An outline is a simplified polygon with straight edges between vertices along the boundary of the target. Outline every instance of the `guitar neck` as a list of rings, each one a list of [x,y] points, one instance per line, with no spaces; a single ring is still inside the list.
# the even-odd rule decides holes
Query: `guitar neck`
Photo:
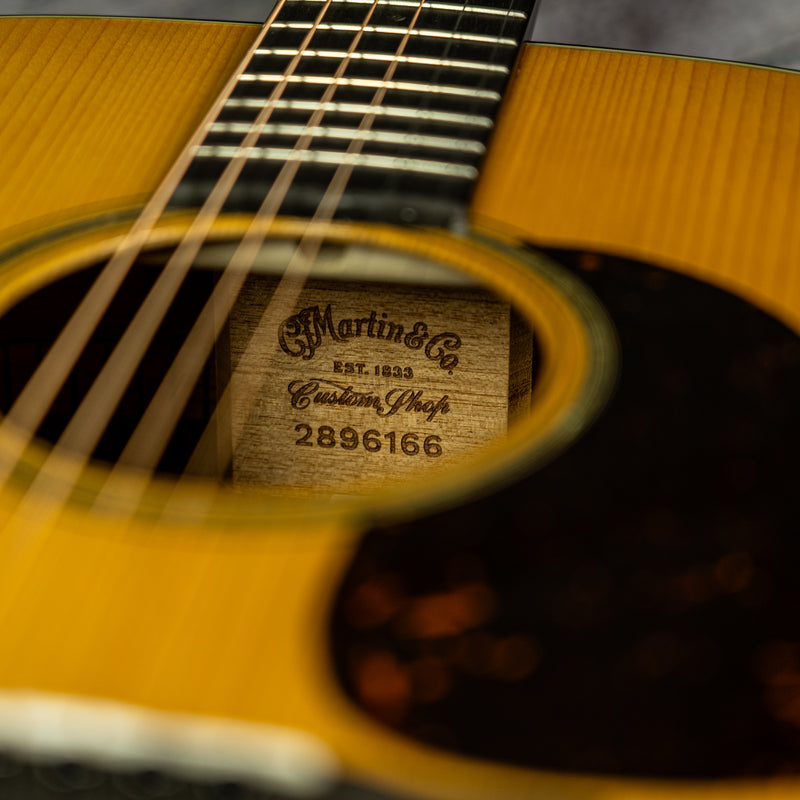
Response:
[[[274,185],[285,164],[293,176],[280,204],[280,213],[310,216],[321,206],[335,174],[343,184],[334,214],[349,218],[451,225],[462,219],[496,113],[532,11],[533,0],[485,0],[485,5],[407,0],[287,0],[264,29],[259,45],[238,77],[236,86],[208,133],[172,200],[175,206],[196,206],[206,197],[232,159],[242,154],[243,139],[259,127],[225,209],[231,211],[256,212],[264,199],[264,186]]]

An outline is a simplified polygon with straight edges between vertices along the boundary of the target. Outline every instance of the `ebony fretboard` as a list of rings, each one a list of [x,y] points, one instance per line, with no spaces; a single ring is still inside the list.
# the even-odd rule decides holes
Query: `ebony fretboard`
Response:
[[[371,0],[334,0],[307,46],[271,112],[269,120],[226,205],[226,210],[256,211],[285,162],[299,159],[300,166],[279,212],[309,217],[316,209],[338,166],[346,161],[354,166],[335,216],[356,219],[448,225],[461,216],[477,174],[493,121],[530,16],[534,0],[484,0],[480,5],[426,1],[400,56],[396,53],[418,7],[416,0],[380,0],[332,96],[322,106],[325,115],[311,127],[309,122],[372,5]],[[194,160],[172,201],[176,205],[199,205],[215,183],[299,50],[322,6],[322,0],[289,0],[272,24]],[[296,147],[303,133],[314,134],[306,148]],[[360,140],[359,153],[345,153],[354,139]],[[356,131],[375,111],[367,130]],[[385,74],[394,61],[395,70],[387,82]],[[374,99],[380,89],[384,90],[376,109]]]

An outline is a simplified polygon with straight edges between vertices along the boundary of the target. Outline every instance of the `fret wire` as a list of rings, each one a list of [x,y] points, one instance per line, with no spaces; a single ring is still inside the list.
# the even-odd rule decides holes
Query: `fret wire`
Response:
[[[463,22],[468,19],[468,14],[458,14],[456,19],[452,37],[445,40],[444,47],[437,55],[443,58],[452,57],[455,44],[463,38],[467,38],[469,34],[461,33]],[[510,38],[500,35],[495,37],[495,42],[490,49],[490,60],[496,60],[499,53],[508,51],[505,44]],[[501,22],[500,34],[506,33],[509,22],[519,25],[519,20],[513,16],[511,8],[500,9],[502,14],[500,18]],[[435,68],[430,77],[430,81],[435,84],[442,81],[442,68]],[[420,105],[422,109],[429,109],[433,101],[433,97],[423,97]],[[512,52],[516,52],[521,36],[516,36],[509,40],[514,42],[511,48]],[[503,57],[499,61],[505,61],[507,66],[511,66],[510,60]],[[420,124],[418,120],[411,125],[418,128]],[[481,80],[485,80],[489,76],[485,74]],[[465,4],[469,0],[464,0]]]
[[[342,128],[323,126],[310,127],[301,125],[281,124],[269,124],[264,126],[261,135],[292,136],[299,136],[306,133],[316,138],[361,139],[365,141],[409,146],[438,148],[473,153],[479,155],[485,151],[485,147],[480,141],[388,131],[362,131],[352,128]],[[215,122],[209,130],[213,133],[242,133],[251,129],[248,123],[227,123]]]
[[[519,43],[515,39],[485,35],[461,33],[454,33],[430,29],[415,29],[408,31],[400,27],[382,26],[367,26],[364,30],[369,33],[376,33],[396,35],[407,35],[434,38],[438,38],[512,47],[517,47]],[[337,32],[352,32],[360,29],[359,26],[335,23],[326,23],[318,26],[318,29]],[[283,29],[306,30],[313,24],[306,22],[282,22],[273,24],[271,29]]]
[[[188,400],[187,392],[179,402],[175,401],[175,390],[169,383],[174,377],[179,387],[191,387],[194,381],[186,381],[185,376],[190,369],[196,377],[208,355],[205,340],[210,329],[215,330],[213,339],[219,335],[218,321],[227,317],[246,273],[251,268],[253,255],[262,245],[266,232],[262,225],[266,222],[269,229],[284,200],[299,167],[299,163],[284,159],[276,179],[272,183],[253,220],[224,270],[221,277],[161,384],[123,452],[122,461],[129,456],[131,463],[153,469],[160,458],[169,435],[160,437],[156,447],[151,430],[174,431],[177,420],[174,409]],[[290,274],[302,284],[306,278],[305,261],[308,252],[299,248],[294,254],[302,253],[303,264],[295,264],[294,256],[277,287],[264,314],[283,305],[292,306],[301,289],[286,277]],[[258,113],[247,135],[235,150],[240,151],[244,146],[244,155],[231,158],[225,173],[233,162],[245,161],[275,106],[270,105],[267,117],[263,108]],[[230,390],[230,383],[225,389],[190,460],[191,466],[208,437],[213,436],[218,412]],[[377,4],[376,0],[349,45],[348,53],[355,50]],[[314,28],[303,40],[299,49],[307,48],[319,22],[332,0],[326,0],[326,5],[315,21]],[[323,92],[323,100],[330,100],[336,88],[332,85]],[[303,151],[310,138],[298,141],[293,152]],[[309,120],[315,125],[324,113],[316,109]],[[339,68],[344,71],[348,61],[347,56]],[[273,101],[274,89],[269,99]]]
[[[477,169],[472,166],[412,158],[355,153],[321,151],[317,150],[297,150],[289,148],[271,148],[253,147],[244,149],[233,146],[204,146],[197,148],[196,157],[229,159],[238,158],[283,162],[290,161],[336,165],[344,164],[353,166],[402,171],[409,171],[436,174],[473,180],[477,177]]]
[[[527,15],[523,12],[483,6],[465,6],[446,3],[437,3],[426,3],[425,8],[430,10],[451,11],[455,13],[465,13],[509,17],[527,20]],[[415,7],[419,4],[413,0],[382,0],[381,6]],[[373,0],[334,0],[334,5],[359,4],[372,4]],[[325,0],[307,0],[307,2],[322,2]]]
[[[324,76],[299,76],[295,75],[286,79],[290,83],[347,86],[357,88],[384,88],[391,90],[411,92],[421,92],[459,96],[496,102],[501,100],[500,94],[491,90],[474,89],[467,87],[432,85],[418,82],[388,81],[383,81],[376,79],[342,77],[335,79]],[[239,76],[239,80],[243,82],[255,82],[274,83],[284,79],[283,75],[268,73],[247,73]]]
[[[242,156],[229,161],[163,269],[94,380],[59,438],[54,452],[61,450],[74,451],[87,460],[95,448],[113,413],[164,316],[172,303],[201,246],[219,215],[247,161]],[[279,83],[263,101],[252,131],[241,143],[245,148],[257,140],[257,127],[268,120],[274,108],[272,104],[282,93],[285,86]],[[307,47],[316,32],[316,27],[327,12],[331,0],[327,0],[314,22],[308,24],[301,48]],[[285,76],[291,75],[299,62],[299,58],[286,65]],[[265,24],[253,49],[259,46],[269,29]],[[83,467],[77,458],[74,464]]]
[[[346,164],[339,164],[328,184],[320,201],[316,206],[311,221],[311,226],[318,222],[327,223],[333,218],[349,183],[354,167]],[[242,363],[247,363],[258,351],[260,340],[265,338],[271,320],[268,315],[269,305],[257,325],[231,381],[242,372]],[[287,269],[291,270],[296,264],[301,265],[305,264],[315,257],[318,252],[322,239],[312,233],[308,238],[304,234],[300,245],[290,260]],[[203,440],[214,436],[213,417],[190,461],[190,466],[195,460],[195,456],[203,451]],[[382,104],[386,91],[379,88],[375,92],[368,109]],[[375,113],[364,114],[358,129],[370,129],[375,118]],[[424,0],[419,0],[419,4],[408,26],[409,31],[415,27],[419,18]],[[396,49],[396,54],[402,54],[410,38],[407,32],[401,39]],[[384,80],[392,80],[397,63],[390,63],[383,76]],[[233,448],[237,446],[241,430],[234,427],[231,437]],[[246,406],[251,409],[257,398],[254,391],[246,400]],[[348,147],[348,155],[361,143],[354,139]],[[228,396],[230,384],[223,392],[223,396]],[[275,303],[274,293],[270,305]]]
[[[423,110],[398,106],[371,106],[367,104],[343,103],[337,102],[321,103],[297,100],[279,100],[272,104],[274,108],[296,111],[312,111],[316,109],[340,113],[364,115],[371,112],[377,115],[427,120],[458,125],[470,125],[487,129],[492,127],[493,121],[490,117],[437,111]],[[263,100],[256,98],[231,98],[226,103],[227,108],[250,108],[259,109],[263,107]]]
[[[102,315],[109,306],[150,233],[163,213],[191,163],[191,144],[200,141],[209,122],[223,110],[224,100],[235,87],[236,83],[232,75],[206,116],[193,133],[190,142],[182,150],[152,196],[112,254],[100,273],[0,423],[0,431],[13,430],[13,435],[6,437],[15,447],[6,444],[6,458],[0,468],[0,483],[6,482],[28,443],[55,401],[73,366],[78,361]],[[237,73],[243,69],[255,50],[263,43],[269,25],[285,7],[286,0],[278,0],[269,17],[237,68]],[[35,480],[20,501],[22,507],[36,505]],[[58,452],[58,443],[52,450]]]
[[[378,61],[393,61],[406,64],[468,70],[476,70],[506,74],[510,74],[510,69],[504,66],[475,61],[439,59],[431,57],[415,56],[397,56],[375,53],[353,53],[351,59]],[[344,58],[344,51],[326,50],[305,50],[273,48],[262,48],[255,51],[253,55],[287,57],[291,57],[299,54],[303,57],[336,58]]]
[[[364,154],[360,152],[365,138],[351,137],[351,145],[345,153],[248,146],[243,158],[258,158],[284,163],[301,161],[337,165],[337,170],[314,214],[314,219],[321,215],[323,219],[331,219],[346,188],[352,169],[365,166],[396,171],[417,171],[435,175],[440,174],[473,180],[478,176],[475,167],[436,161]],[[357,29],[350,25],[325,25],[324,30],[345,32],[355,30],[391,34],[402,33],[402,39],[396,55],[401,54],[411,36],[426,36],[445,40],[444,55],[448,55],[454,41],[479,42],[490,45],[493,52],[507,46],[515,48],[518,43],[513,39],[429,30],[414,30],[425,0],[419,0],[416,13],[407,30],[403,31],[396,28],[364,25]],[[416,120],[420,120],[420,111],[413,109],[387,109],[382,106],[387,91],[393,84],[394,72],[400,62],[397,58],[388,60],[389,66],[383,82],[369,84],[377,87],[372,104],[359,108],[363,118],[360,128],[368,129],[374,117],[388,112],[398,116],[405,116],[404,111]],[[240,158],[240,147],[202,147],[196,153],[197,157]],[[465,117],[474,125],[491,128],[492,119],[475,115],[431,113],[426,110],[422,113],[429,119],[446,117],[450,121]],[[322,111],[351,111],[358,108],[358,104],[326,102],[306,104],[306,111],[315,106]],[[304,24],[279,23],[276,28],[308,28]],[[255,98],[246,98],[244,103],[230,103],[228,107],[249,106],[248,100],[258,102]],[[301,103],[289,102],[280,105],[297,109],[301,107]],[[264,124],[257,124],[259,138],[264,131]],[[309,45],[305,42],[299,46],[298,54]],[[337,81],[330,81],[327,86],[338,86]],[[259,80],[255,76],[244,80]],[[505,17],[512,16],[510,10]],[[341,172],[344,177],[338,181]],[[234,441],[238,438],[234,432]],[[304,135],[309,136],[308,129]]]

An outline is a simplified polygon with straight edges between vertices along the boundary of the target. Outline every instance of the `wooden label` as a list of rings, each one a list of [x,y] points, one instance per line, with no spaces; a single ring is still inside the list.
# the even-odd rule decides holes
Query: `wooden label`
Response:
[[[475,287],[391,284],[345,281],[310,281],[303,289],[289,315],[275,323],[265,340],[272,345],[254,353],[246,348],[274,290],[277,279],[265,276],[248,279],[230,322],[231,368],[261,384],[254,400],[232,393],[232,423],[239,433],[232,458],[234,483],[249,486],[276,486],[329,494],[354,494],[418,476],[426,470],[441,469],[506,433],[510,418],[528,407],[531,385],[533,340],[530,331],[517,321],[508,304]]]

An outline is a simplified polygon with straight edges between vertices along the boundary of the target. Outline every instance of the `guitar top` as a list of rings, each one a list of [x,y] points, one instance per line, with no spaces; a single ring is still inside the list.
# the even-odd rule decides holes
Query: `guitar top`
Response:
[[[12,18],[0,20],[0,447],[0,617],[0,773],[10,796],[157,797],[702,798],[797,798],[800,664],[793,457],[800,442],[800,292],[797,193],[800,158],[800,76],[789,71],[661,56],[519,44],[531,9],[523,1],[466,6],[398,0],[287,0],[260,26],[128,19]]]

